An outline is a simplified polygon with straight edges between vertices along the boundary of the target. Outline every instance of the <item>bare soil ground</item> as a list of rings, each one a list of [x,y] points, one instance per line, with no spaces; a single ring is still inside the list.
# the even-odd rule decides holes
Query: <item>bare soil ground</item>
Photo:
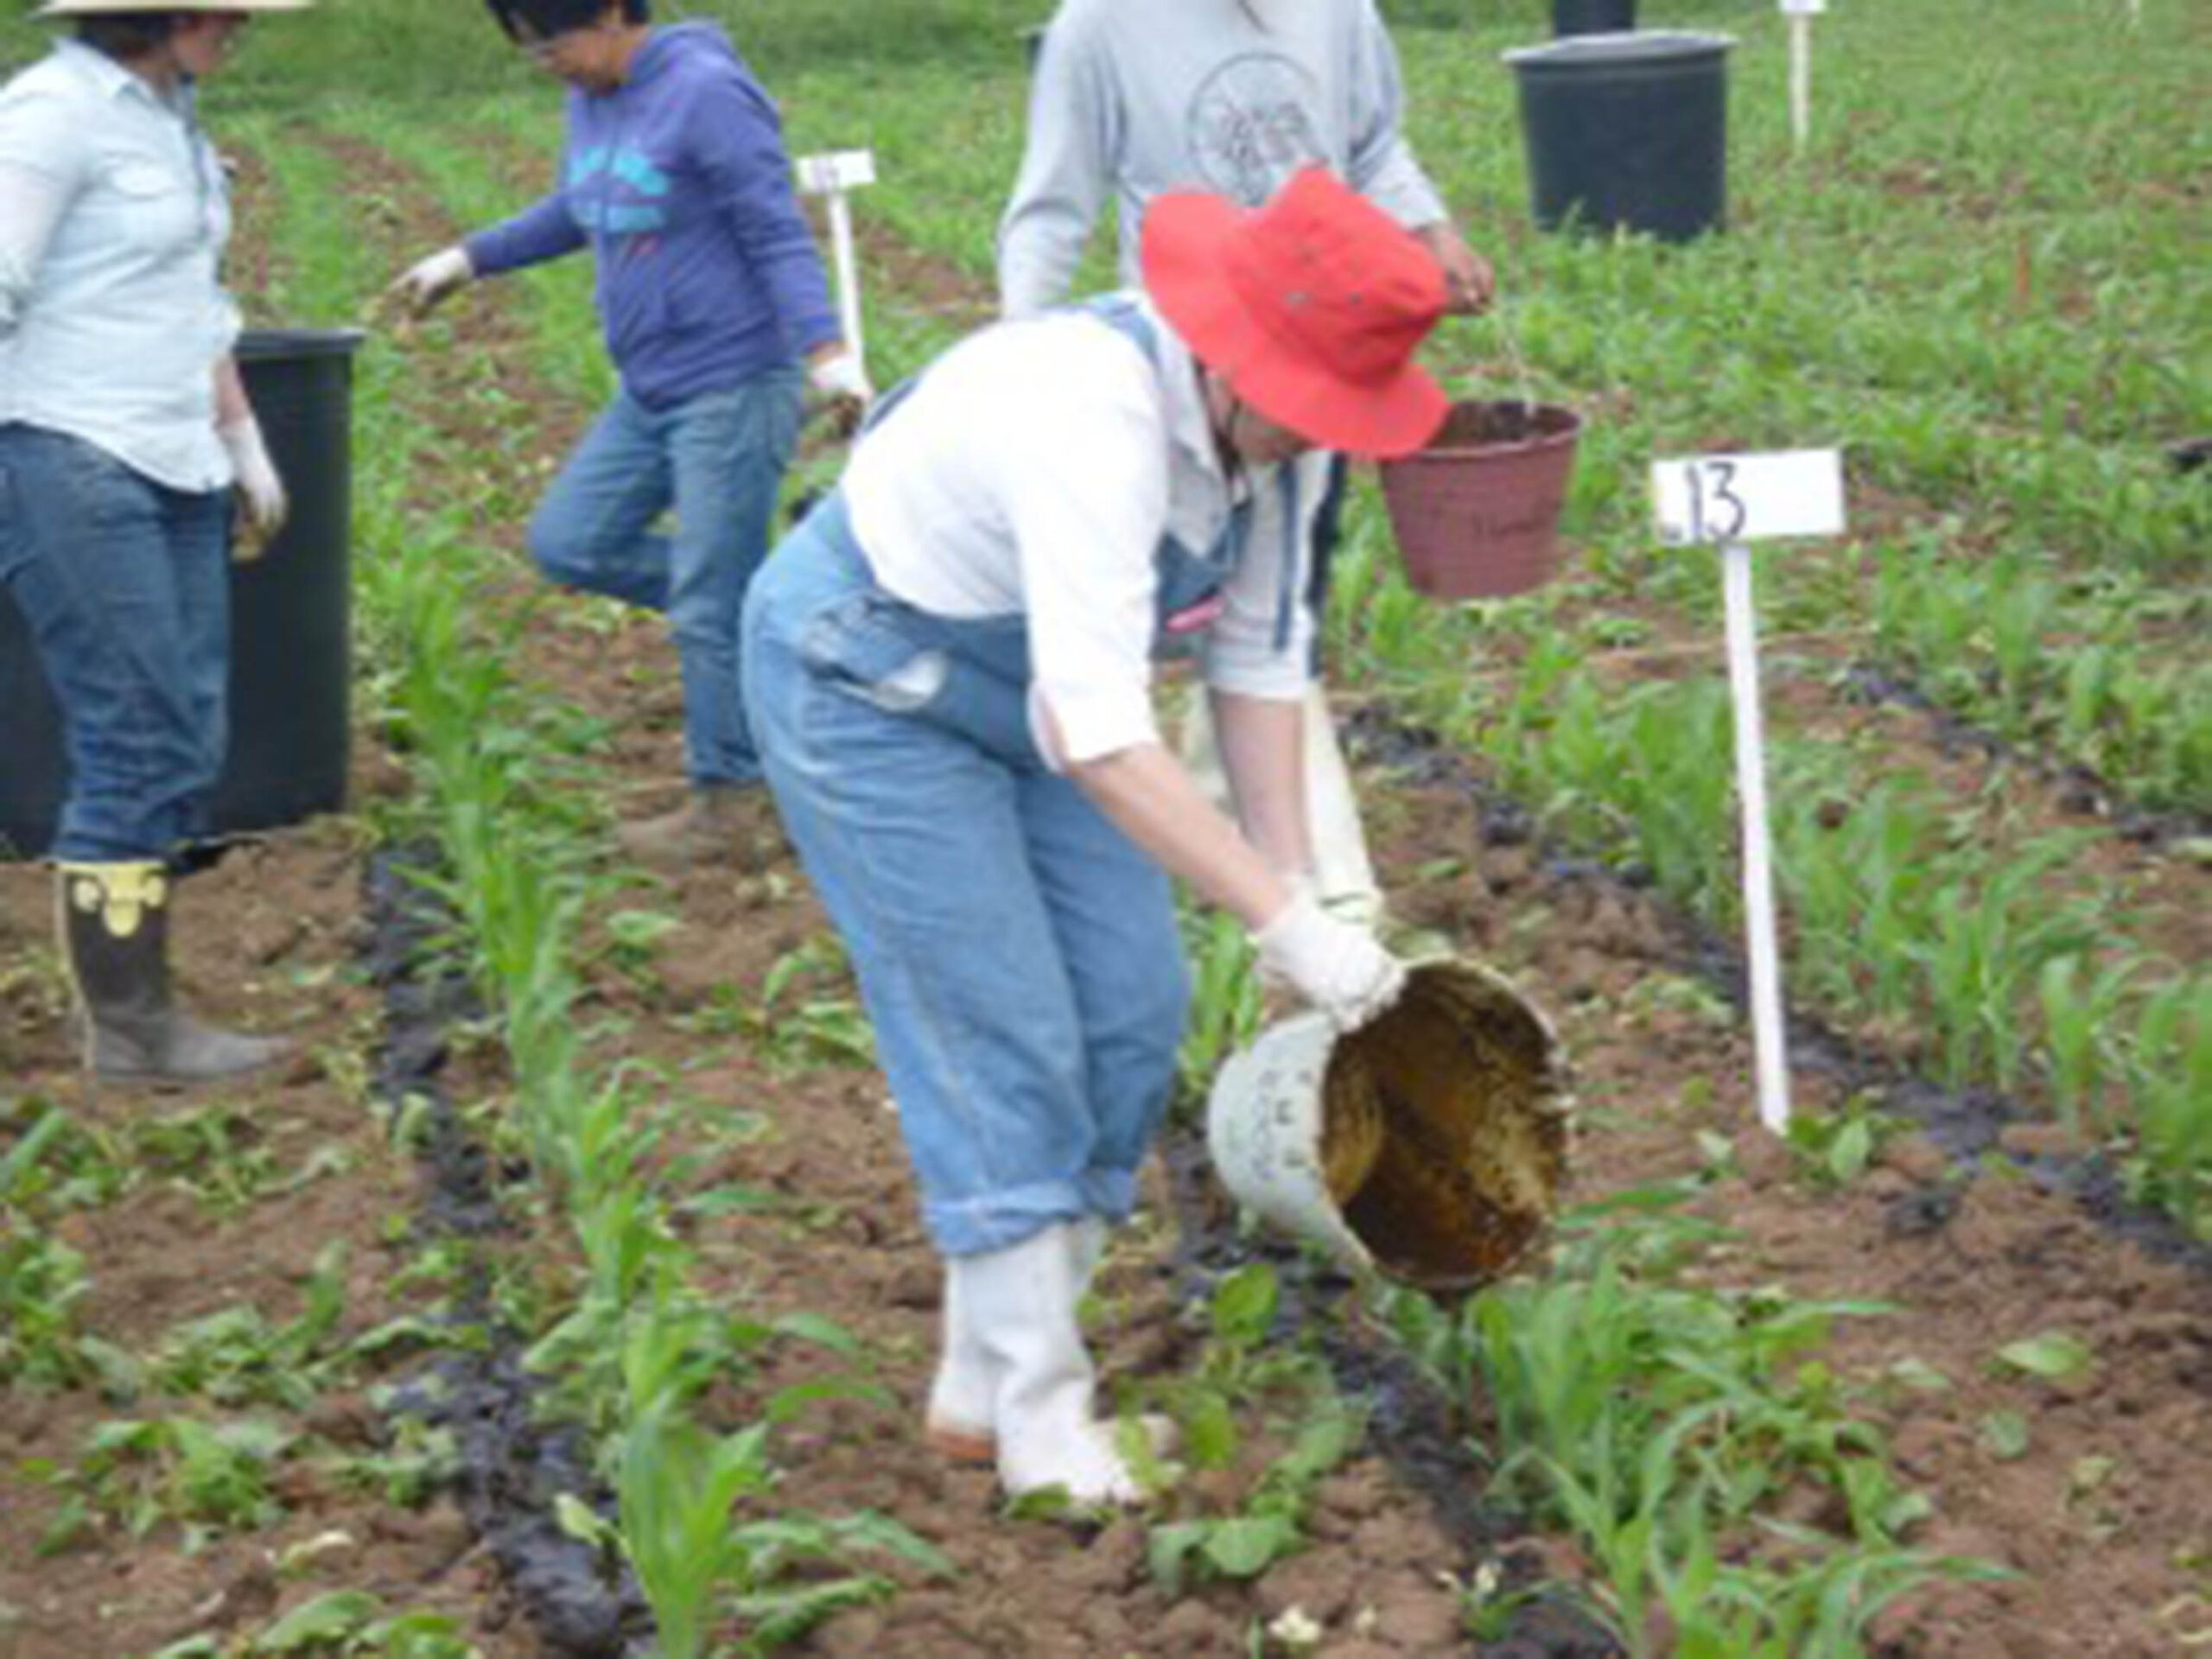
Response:
[[[244,1307],[279,1325],[302,1315],[304,1287],[327,1249],[343,1246],[345,1309],[333,1349],[405,1314],[434,1315],[435,1289],[395,1287],[416,1203],[412,1155],[393,1147],[364,1090],[381,1013],[357,969],[362,847],[348,822],[333,818],[277,835],[181,885],[175,903],[178,973],[192,1003],[208,1016],[283,1035],[296,1046],[292,1061],[235,1086],[190,1094],[85,1086],[63,1017],[64,993],[49,936],[51,877],[36,867],[0,867],[0,1142],[10,1143],[48,1105],[87,1134],[130,1148],[137,1184],[118,1198],[61,1217],[59,1236],[85,1257],[91,1287],[78,1313],[83,1328],[136,1357],[150,1357],[189,1321]],[[537,1652],[450,1500],[408,1508],[387,1503],[359,1460],[392,1448],[392,1431],[369,1402],[369,1389],[408,1368],[409,1344],[346,1373],[340,1388],[295,1409],[264,1402],[228,1407],[179,1396],[107,1397],[90,1385],[54,1393],[18,1383],[0,1395],[0,1654],[13,1659],[124,1659],[195,1634],[251,1632],[279,1607],[335,1587],[367,1589],[391,1607],[448,1614],[491,1656]],[[67,1496],[35,1478],[36,1466],[74,1467],[96,1424],[170,1417],[275,1423],[293,1442],[272,1471],[283,1517],[258,1532],[221,1535],[195,1553],[173,1519],[136,1538],[113,1522],[49,1556],[39,1548]],[[272,1560],[315,1540],[302,1567],[279,1576]],[[175,1125],[158,1158],[144,1149],[147,1124]]]

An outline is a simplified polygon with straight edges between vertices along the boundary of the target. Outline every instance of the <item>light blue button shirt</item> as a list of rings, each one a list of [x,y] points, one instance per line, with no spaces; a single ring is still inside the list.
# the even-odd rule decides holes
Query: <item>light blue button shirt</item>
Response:
[[[36,175],[60,193],[60,215],[34,269],[25,271],[10,329],[0,330],[0,422],[16,421],[84,438],[168,487],[200,492],[231,484],[233,469],[214,429],[213,371],[238,334],[238,313],[220,283],[218,265],[232,226],[226,188],[217,155],[196,124],[188,88],[169,99],[105,54],[67,39],[0,91],[0,167]]]

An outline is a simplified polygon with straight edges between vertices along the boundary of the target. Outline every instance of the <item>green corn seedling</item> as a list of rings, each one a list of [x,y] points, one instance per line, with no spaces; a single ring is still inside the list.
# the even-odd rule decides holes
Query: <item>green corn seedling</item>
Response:
[[[2101,1135],[2112,1128],[2107,1093],[2120,1079],[2123,1062],[2122,1018],[2144,958],[2130,954],[2101,968],[2092,968],[2089,959],[2071,955],[2045,962],[2037,980],[2044,1049],[2053,1100],[2076,1133]]]
[[[1181,918],[1192,974],[1192,991],[1179,1067],[1185,1095],[1201,1100],[1224,1061],[1257,1036],[1263,1008],[1263,998],[1250,944],[1236,918],[1216,910],[1186,907]]]
[[[2212,1236],[2212,976],[2201,975],[2165,986],[2146,999],[2139,1020],[2131,1068],[2131,1090],[2140,1128],[2145,1185],[2199,1236]]]
[[[733,1536],[733,1513],[740,1499],[766,1491],[773,1479],[766,1455],[766,1428],[760,1425],[718,1440],[677,1414],[671,1406],[656,1405],[638,1418],[623,1435],[618,1481],[623,1543],[654,1612],[662,1659],[700,1659],[706,1652],[718,1594],[732,1586],[740,1562]]]
[[[1925,976],[1931,1016],[1941,1039],[1945,1082],[1962,1088],[1986,1065],[2005,1090],[2017,1085],[2028,1058],[2020,1024],[2024,1004],[2044,963],[2094,949],[2099,934],[2089,907],[2078,904],[2052,905],[2039,884],[2049,871],[2075,858],[2085,837],[2059,834],[2022,849],[2012,862],[1983,876],[1977,893],[1963,880],[1947,884],[1935,894],[1930,906],[1931,935],[1912,950]]]

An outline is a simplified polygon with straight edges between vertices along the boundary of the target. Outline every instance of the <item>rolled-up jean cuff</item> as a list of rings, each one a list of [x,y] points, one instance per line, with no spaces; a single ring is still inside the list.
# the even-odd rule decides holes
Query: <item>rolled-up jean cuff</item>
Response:
[[[1014,1247],[1052,1224],[1076,1220],[1087,1213],[1084,1185],[1077,1180],[1047,1180],[951,1202],[924,1202],[923,1222],[939,1251],[949,1257],[985,1254]]]
[[[1137,1179],[1134,1170],[1094,1167],[1084,1171],[1077,1179],[1085,1213],[1117,1224],[1126,1221],[1135,1210],[1137,1195]]]

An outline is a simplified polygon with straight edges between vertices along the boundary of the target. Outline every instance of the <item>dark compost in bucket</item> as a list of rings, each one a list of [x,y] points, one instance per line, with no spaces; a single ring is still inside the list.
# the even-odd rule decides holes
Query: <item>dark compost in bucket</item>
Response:
[[[1399,1001],[1371,1024],[1343,1038],[1332,1052],[1324,1086],[1323,1167],[1346,1221],[1386,1274],[1426,1289],[1458,1292],[1492,1281],[1511,1270],[1543,1236],[1567,1172],[1567,1099],[1554,1037],[1528,1004],[1489,976],[1447,963],[1416,967]]]

